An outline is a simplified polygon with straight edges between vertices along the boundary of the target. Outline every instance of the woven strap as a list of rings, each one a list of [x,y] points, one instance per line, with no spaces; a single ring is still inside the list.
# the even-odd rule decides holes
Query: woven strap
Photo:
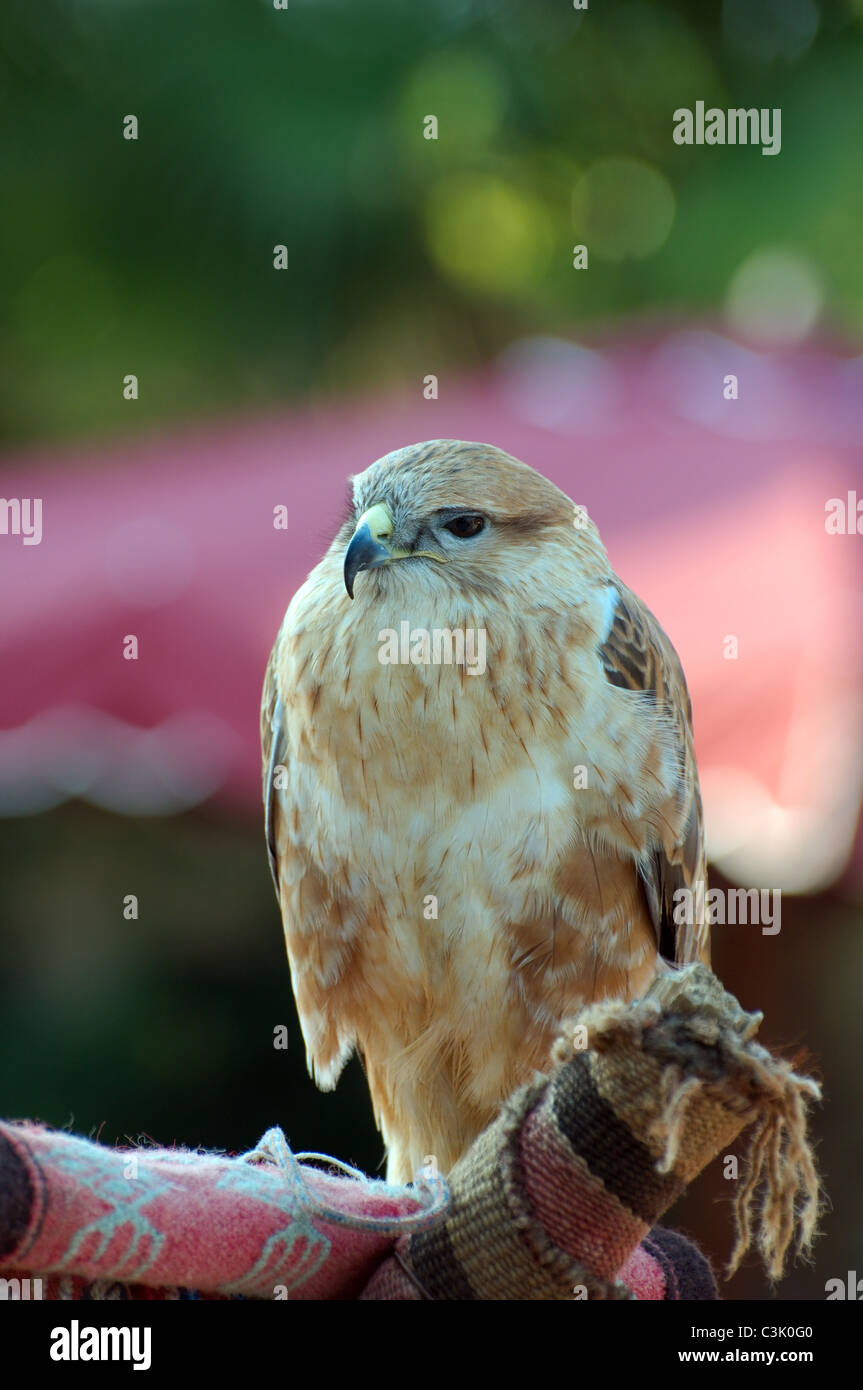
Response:
[[[592,1005],[565,1029],[554,1050],[557,1071],[519,1090],[450,1175],[451,1207],[442,1225],[399,1241],[397,1260],[388,1261],[363,1296],[372,1298],[571,1300],[574,1296],[609,1299],[632,1297],[616,1276],[632,1252],[700,1170],[750,1123],[757,1124],[752,1165],[738,1195],[738,1259],[749,1238],[749,1204],[760,1177],[768,1184],[759,1243],[773,1273],[790,1241],[797,1196],[802,1196],[801,1245],[813,1236],[818,1190],[805,1133],[805,1102],[819,1090],[753,1041],[761,1016],[746,1014],[706,967],[698,965],[661,976],[641,1002]],[[764,1172],[765,1151],[785,1160]]]

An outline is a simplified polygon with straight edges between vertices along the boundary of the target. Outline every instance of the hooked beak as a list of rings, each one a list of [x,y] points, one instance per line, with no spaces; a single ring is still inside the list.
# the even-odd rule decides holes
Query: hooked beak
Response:
[[[344,580],[348,595],[352,599],[355,578],[360,571],[376,568],[408,553],[393,550],[390,544],[393,531],[393,521],[391,513],[385,503],[379,503],[370,508],[361,516],[345,553],[344,564]]]
[[[348,595],[352,598],[355,578],[360,571],[376,568],[394,561],[409,558],[429,558],[441,563],[447,563],[447,557],[435,551],[409,550],[393,547],[392,540],[394,526],[393,517],[386,503],[381,502],[372,506],[361,517],[345,552],[344,565],[344,580]]]

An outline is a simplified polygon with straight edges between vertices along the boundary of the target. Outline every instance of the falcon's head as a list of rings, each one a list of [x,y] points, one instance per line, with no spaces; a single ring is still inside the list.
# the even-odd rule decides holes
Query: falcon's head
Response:
[[[344,583],[352,599],[358,574],[404,563],[425,567],[426,578],[437,572],[461,592],[481,592],[520,575],[523,582],[535,564],[552,560],[581,564],[588,573],[605,572],[607,563],[597,530],[584,511],[551,482],[524,463],[491,445],[453,440],[436,440],[412,445],[389,453],[353,479],[353,513],[335,542],[344,546]]]

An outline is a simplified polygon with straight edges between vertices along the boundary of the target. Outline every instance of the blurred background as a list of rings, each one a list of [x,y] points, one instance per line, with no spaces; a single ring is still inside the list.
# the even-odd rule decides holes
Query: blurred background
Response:
[[[579,12],[556,0],[429,0],[420,7],[382,0],[293,0],[285,11],[264,0],[7,1],[0,19],[0,176],[0,494],[42,500],[42,541],[0,533],[0,1009],[0,1114],[38,1119],[113,1143],[136,1137],[241,1152],[277,1123],[295,1148],[325,1150],[375,1173],[382,1157],[359,1067],[352,1063],[334,1095],[319,1095],[308,1078],[262,837],[257,719],[263,669],[285,605],[340,523],[346,478],[394,447],[438,436],[488,440],[544,471],[597,520],[614,567],[654,610],[680,652],[691,688],[714,885],[781,890],[781,931],[743,925],[714,928],[714,966],[745,1007],[765,1011],[763,1038],[822,1077],[827,1099],[813,1120],[831,1204],[814,1260],[779,1285],[779,1298],[823,1299],[825,1281],[863,1267],[863,1101],[860,1090],[863,860],[860,837],[863,544],[853,513],[863,494],[863,3],[858,0],[746,0],[608,3]],[[709,106],[781,109],[781,151],[673,143],[673,110]],[[669,1218],[721,1262],[731,1249],[730,1188],[716,1162]],[[726,1289],[731,1298],[771,1296],[753,1262]],[[278,1025],[290,1027],[288,1051],[272,1046]]]

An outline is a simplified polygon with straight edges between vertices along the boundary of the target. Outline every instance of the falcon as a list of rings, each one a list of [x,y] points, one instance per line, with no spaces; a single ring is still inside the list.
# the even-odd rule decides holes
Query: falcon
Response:
[[[585,510],[530,467],[490,444],[436,439],[390,452],[353,478],[350,513],[326,554],[290,602],[267,667],[261,713],[266,835],[310,1074],[322,1090],[333,1089],[350,1055],[359,1054],[388,1156],[387,1179],[407,1183],[433,1157],[440,1172],[448,1171],[518,1086],[549,1066],[549,1052],[562,1023],[590,1001],[639,998],[659,971],[707,957],[707,927],[677,909],[679,889],[706,892],[701,802],[692,739],[690,702],[679,658],[653,615],[613,572],[597,529]]]

